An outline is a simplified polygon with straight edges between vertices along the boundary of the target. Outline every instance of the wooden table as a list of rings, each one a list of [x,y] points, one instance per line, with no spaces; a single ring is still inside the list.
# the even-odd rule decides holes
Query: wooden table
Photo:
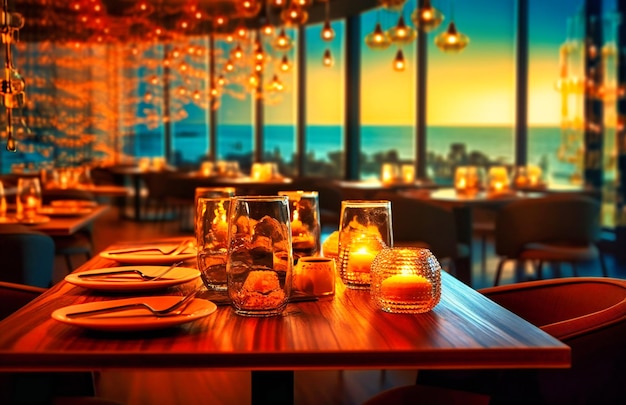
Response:
[[[468,257],[461,260],[457,263],[456,272],[456,277],[468,285],[472,286],[472,266],[473,260],[471,247],[473,238],[473,208],[479,208],[496,209],[500,206],[522,198],[537,198],[543,196],[545,193],[535,191],[531,192],[518,191],[514,191],[497,195],[490,195],[485,192],[481,192],[467,195],[462,194],[458,194],[454,188],[443,188],[434,190],[415,190],[401,192],[404,196],[427,200],[450,207],[454,210],[457,226],[457,233],[459,241],[470,246]]]
[[[0,371],[24,371],[28,372],[119,369],[180,369],[199,368],[253,370],[253,395],[264,395],[257,391],[268,388],[266,377],[278,376],[287,389],[293,389],[293,370],[319,369],[441,369],[530,368],[566,368],[570,366],[570,348],[559,341],[483,296],[446,273],[442,273],[442,300],[430,313],[415,315],[389,314],[376,309],[370,299],[369,291],[347,289],[338,280],[334,299],[289,304],[283,316],[263,318],[237,316],[229,306],[220,306],[214,314],[177,328],[150,333],[130,334],[98,334],[60,323],[49,317],[55,309],[74,304],[126,297],[101,295],[62,281],[38,298],[0,323]],[[116,262],[96,256],[75,271],[114,266]],[[179,287],[162,293],[180,294]],[[188,289],[193,287],[193,282],[183,286]]]
[[[51,217],[49,222],[35,225],[28,225],[33,229],[53,236],[72,235],[77,231],[87,226],[107,211],[110,207],[107,205],[100,205],[95,207],[87,214],[78,216],[56,217]]]

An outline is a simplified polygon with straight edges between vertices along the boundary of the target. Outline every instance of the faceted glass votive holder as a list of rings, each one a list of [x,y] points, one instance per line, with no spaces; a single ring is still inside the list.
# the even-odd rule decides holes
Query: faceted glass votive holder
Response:
[[[431,311],[438,304],[441,294],[441,267],[437,259],[428,249],[406,247],[408,248],[385,248],[376,256],[371,266],[371,296],[376,306],[384,312],[413,314]]]

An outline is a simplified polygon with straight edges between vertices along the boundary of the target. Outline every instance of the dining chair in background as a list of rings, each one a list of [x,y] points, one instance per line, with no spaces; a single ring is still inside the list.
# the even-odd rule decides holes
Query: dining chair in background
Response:
[[[55,249],[56,254],[64,257],[67,271],[69,273],[73,270],[72,257],[75,255],[83,255],[87,260],[92,257],[94,248],[93,233],[93,223],[71,235],[54,235]],[[87,190],[79,189],[48,189],[42,191],[42,200],[44,205],[48,205],[57,200],[70,200],[87,201],[97,203],[95,195]]]
[[[0,320],[5,318],[31,301],[36,298],[46,290],[46,288],[22,284],[3,281],[0,281]]]
[[[626,280],[598,277],[566,277],[558,279],[539,280],[487,288],[479,290],[485,296],[556,338],[571,348],[571,368],[564,369],[468,370],[420,370],[417,374],[416,385],[397,387],[393,393],[384,392],[371,399],[366,405],[380,405],[393,402],[382,402],[388,395],[404,401],[394,401],[395,405],[426,403],[417,399],[424,386],[440,388],[439,396],[445,394],[446,390],[462,393],[471,393],[489,396],[491,405],[508,404],[611,404],[626,403],[626,348],[622,342],[626,332]]]
[[[24,225],[18,224],[0,224],[0,256],[2,260],[0,267],[0,280],[7,282],[45,288],[49,287],[52,283],[53,278],[55,255],[55,241],[48,235],[31,229]]]
[[[393,192],[385,191],[380,191],[373,196],[377,199],[391,200],[392,223],[394,246],[411,246],[428,248],[448,271],[454,275],[457,266],[456,261],[470,256],[470,246],[464,243],[459,242],[457,231],[457,224],[454,211],[450,208],[421,199],[403,196]]]
[[[494,248],[499,260],[495,275],[494,286],[499,284],[504,265],[509,261],[514,261],[523,266],[529,262],[533,264],[538,278],[542,278],[543,263],[552,263],[558,271],[560,263],[570,263],[574,275],[578,275],[577,263],[599,261],[603,277],[608,275],[603,255],[597,245],[600,235],[600,202],[588,196],[571,194],[554,194],[543,197],[517,200],[503,206],[498,212],[495,223]]]

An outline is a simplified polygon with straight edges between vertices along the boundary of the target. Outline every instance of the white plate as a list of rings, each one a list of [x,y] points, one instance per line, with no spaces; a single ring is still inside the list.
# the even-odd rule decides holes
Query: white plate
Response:
[[[66,314],[83,311],[106,308],[119,305],[138,303],[144,302],[156,309],[162,309],[168,307],[181,299],[181,296],[155,296],[153,297],[140,297],[125,299],[93,302],[69,306],[55,310],[51,315],[53,319],[67,324],[100,331],[140,331],[166,328],[182,324],[205,317],[215,312],[217,307],[213,302],[202,299],[194,298],[180,315],[161,317],[154,316],[146,309],[134,309],[106,314],[102,314],[70,319]]]
[[[196,258],[196,251],[194,247],[190,247],[178,255],[165,255],[157,251],[149,251],[130,253],[114,254],[108,251],[104,251],[100,253],[101,257],[117,261],[117,262],[127,264],[141,264],[150,265],[171,264],[183,260],[187,260]],[[177,246],[178,242],[170,246],[168,245],[154,245],[166,251]],[[150,246],[143,246],[140,248],[148,247]]]
[[[69,217],[80,216],[88,214],[92,212],[92,208],[88,207],[67,207],[59,206],[61,207],[48,206],[44,206],[39,209],[37,213],[50,216],[65,217]]]
[[[98,205],[96,201],[86,200],[54,200],[50,202],[50,206],[57,207],[90,207],[92,208]]]
[[[160,279],[155,281],[144,281],[137,275],[127,274],[103,277],[88,278],[83,276],[92,273],[100,273],[110,271],[127,270],[132,267],[112,267],[110,268],[96,269],[83,272],[70,274],[65,277],[65,281],[75,285],[94,290],[107,291],[136,291],[160,289],[188,282],[193,280],[200,276],[200,272],[192,268],[179,267],[175,268],[170,271]],[[154,276],[165,270],[169,266],[131,266],[136,269],[147,275]]]

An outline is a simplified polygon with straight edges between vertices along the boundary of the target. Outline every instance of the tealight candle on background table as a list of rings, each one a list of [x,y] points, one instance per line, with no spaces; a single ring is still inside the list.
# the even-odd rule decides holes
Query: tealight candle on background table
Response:
[[[440,299],[441,291],[441,267],[437,259],[428,249],[407,247],[405,248],[385,248],[377,256],[372,263],[371,276],[371,295],[377,307],[386,312],[395,313],[421,313],[430,311],[436,306]]]

